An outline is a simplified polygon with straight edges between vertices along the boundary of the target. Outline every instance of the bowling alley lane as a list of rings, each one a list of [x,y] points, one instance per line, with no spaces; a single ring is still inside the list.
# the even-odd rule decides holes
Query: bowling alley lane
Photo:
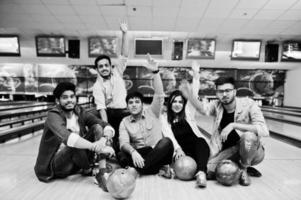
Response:
[[[3,102],[0,102],[0,109],[1,113],[2,111],[18,109],[31,107],[44,106],[49,105],[53,105],[53,103],[45,102],[28,102],[23,104],[19,104],[19,102],[12,102],[9,104],[3,104]]]
[[[263,113],[266,119],[271,119],[280,121],[289,123],[293,123],[300,125],[301,125],[301,117],[293,116],[282,114],[280,114],[268,112],[263,111]]]
[[[284,107],[275,106],[277,107],[273,106],[262,106],[263,109],[268,109],[281,111],[285,111],[294,112],[301,113],[301,108],[294,107],[290,107],[282,106]]]
[[[252,178],[252,185],[248,187],[237,185],[226,187],[219,184],[215,181],[208,181],[206,189],[195,188],[195,181],[185,181],[165,179],[159,177],[155,175],[151,176],[142,176],[137,179],[136,187],[132,195],[129,199],[150,200],[165,200],[169,199],[178,200],[186,199],[193,200],[198,200],[203,198],[216,200],[220,199],[231,200],[235,199],[258,200],[274,199],[279,200],[290,199],[288,200],[300,199],[301,193],[301,176],[300,172],[301,162],[301,149],[277,140],[273,138],[263,138],[263,142],[266,150],[266,156],[264,161],[255,167],[263,173],[262,178]],[[84,177],[80,175],[75,175],[71,176],[66,179],[58,180],[48,183],[39,182],[34,173],[33,169],[37,154],[41,134],[41,130],[40,132],[21,138],[21,140],[16,139],[12,141],[0,144],[0,157],[1,161],[0,170],[0,189],[1,199],[6,200],[26,199],[37,200],[50,200],[54,199],[59,200],[68,199],[79,200],[112,199],[108,193],[104,193],[99,187],[94,184],[93,177]],[[211,128],[211,119],[207,117],[202,117],[199,122],[207,129]]]
[[[277,108],[262,108],[261,107],[262,111],[270,113],[274,113],[288,115],[292,116],[301,117],[301,113],[297,111],[282,110]]]
[[[281,122],[269,119],[266,119],[267,125],[268,123],[269,130],[279,134],[284,135],[291,138],[301,141],[301,126],[299,126],[291,124]]]

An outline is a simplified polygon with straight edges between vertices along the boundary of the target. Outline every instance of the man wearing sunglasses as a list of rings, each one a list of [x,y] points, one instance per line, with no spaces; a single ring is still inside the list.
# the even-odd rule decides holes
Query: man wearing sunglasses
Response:
[[[254,168],[250,167],[259,163],[264,159],[264,149],[260,141],[261,137],[270,135],[262,113],[256,102],[249,98],[236,98],[235,80],[230,77],[220,77],[215,81],[217,101],[213,101],[206,105],[198,100],[192,93],[192,87],[187,83],[183,83],[180,88],[186,98],[190,100],[199,112],[203,114],[214,116],[214,125],[213,132],[210,143],[211,153],[211,158],[208,163],[208,179],[212,178],[217,164],[224,159],[230,159],[238,163],[242,171],[240,178],[240,184],[246,186],[250,185],[251,181],[249,175],[252,176],[260,177],[261,173]]]

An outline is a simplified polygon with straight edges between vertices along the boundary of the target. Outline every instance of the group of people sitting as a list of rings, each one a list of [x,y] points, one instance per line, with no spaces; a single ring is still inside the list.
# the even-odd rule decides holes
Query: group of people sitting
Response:
[[[198,99],[199,77],[199,66],[194,62],[193,67],[193,80],[191,84],[187,81],[183,81],[177,90],[170,94],[166,103],[166,112],[163,112],[165,94],[157,62],[149,55],[145,66],[153,75],[154,96],[150,105],[145,105],[143,95],[138,91],[131,93],[127,93],[123,79],[123,73],[126,67],[126,59],[121,58],[113,68],[110,57],[101,54],[95,61],[95,70],[99,73],[93,89],[93,94],[98,113],[95,115],[86,111],[76,104],[76,87],[71,83],[59,83],[53,92],[56,100],[57,106],[48,112],[43,135],[42,136],[35,168],[35,172],[39,180],[45,182],[58,178],[63,178],[79,172],[85,175],[94,175],[100,187],[106,190],[106,181],[105,174],[109,171],[106,161],[107,157],[115,157],[121,167],[127,168],[131,167],[141,175],[158,174],[167,178],[173,178],[171,163],[183,156],[187,155],[193,158],[197,163],[196,184],[200,187],[206,187],[208,179],[214,179],[215,166],[223,159],[230,159],[236,162],[241,167],[240,184],[246,186],[251,184],[250,176],[261,176],[261,173],[251,166],[260,163],[264,157],[264,149],[259,138],[270,135],[263,116],[259,107],[251,98],[236,98],[235,80],[230,77],[220,77],[215,82],[217,100],[206,104]],[[214,117],[212,136],[208,139],[198,128],[199,123],[195,117],[197,112],[206,115],[210,115]],[[127,27],[123,24],[121,30],[126,33]],[[96,165],[98,170],[93,174]]]

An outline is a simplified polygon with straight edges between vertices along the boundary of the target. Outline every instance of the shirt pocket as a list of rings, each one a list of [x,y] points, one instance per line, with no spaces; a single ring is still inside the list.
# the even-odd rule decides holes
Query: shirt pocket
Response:
[[[133,123],[132,123],[127,127],[129,134],[131,142],[132,141],[139,141],[144,138],[143,137],[144,132],[143,134],[144,131],[141,123],[137,122]]]
[[[146,129],[147,131],[151,131],[153,127],[153,120],[146,120],[146,124],[144,125],[146,125]],[[159,125],[159,124],[158,123],[158,125]]]
[[[152,134],[154,126],[154,122],[151,118],[151,120],[146,120],[145,123],[145,138],[147,139],[153,136],[152,135]]]

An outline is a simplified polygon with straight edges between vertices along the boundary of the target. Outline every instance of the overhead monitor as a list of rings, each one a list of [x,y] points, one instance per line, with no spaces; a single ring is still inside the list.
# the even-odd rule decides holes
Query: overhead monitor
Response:
[[[40,36],[36,36],[36,48],[37,56],[56,57],[65,57],[66,52],[65,43],[65,38],[64,36],[54,35],[42,35]]]
[[[281,61],[296,61],[300,62],[301,60],[301,41],[284,41],[282,45],[282,52]]]
[[[148,54],[148,53],[153,56],[159,56],[159,57],[163,55],[163,51],[162,49],[163,45],[163,41],[162,39],[144,38],[137,38],[135,41],[135,56],[142,56]]]
[[[20,49],[19,36],[15,35],[0,35],[0,56],[20,56]]]
[[[232,49],[231,58],[233,60],[259,60],[260,56],[261,45],[261,41],[259,40],[234,40]]]

